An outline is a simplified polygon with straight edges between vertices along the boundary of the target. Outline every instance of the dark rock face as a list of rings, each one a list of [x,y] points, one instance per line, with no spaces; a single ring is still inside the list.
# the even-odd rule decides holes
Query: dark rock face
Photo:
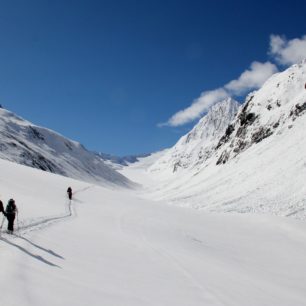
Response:
[[[266,127],[260,126],[256,129],[254,124],[260,119],[260,114],[256,114],[252,109],[254,105],[252,101],[254,96],[251,96],[239,113],[236,116],[234,123],[230,124],[227,129],[225,133],[221,138],[216,147],[215,150],[219,149],[227,143],[228,143],[228,148],[223,151],[220,155],[216,163],[217,165],[224,164],[232,157],[233,158],[254,144],[258,143],[264,139],[272,135],[274,133],[270,127]],[[275,124],[273,128],[275,128],[279,125]],[[272,105],[271,108],[267,110],[272,109]]]
[[[274,133],[269,129],[271,128],[267,128],[261,127],[259,130],[252,135],[252,142],[254,143],[258,143],[263,140],[263,139],[268,137],[272,135]]]
[[[225,133],[221,138],[215,150],[217,150],[227,143],[229,143],[229,147],[221,153],[216,163],[217,165],[226,163],[231,158],[233,158],[254,144],[258,143],[274,134],[274,133],[279,126],[284,123],[284,118],[291,118],[290,122],[306,113],[306,102],[294,105],[289,114],[283,118],[265,125],[261,125],[259,119],[260,119],[260,115],[248,110],[251,99],[243,108],[237,116],[235,122],[229,125]],[[281,107],[281,103],[278,99],[274,106]],[[269,103],[266,110],[271,111],[272,107]],[[293,128],[292,123],[287,128]]]
[[[241,139],[238,139],[238,140],[235,147],[234,146],[233,152],[237,154],[241,152],[246,148],[249,146],[249,142],[245,141]]]
[[[276,122],[273,126],[274,130],[275,129],[279,126],[280,123],[278,122],[280,121]]]
[[[244,113],[240,114],[240,125],[243,126],[251,125],[255,120],[256,118],[255,113]]]
[[[302,105],[296,104],[292,110],[291,109],[290,116],[293,117],[293,120],[297,119],[295,118],[303,114],[306,110],[306,103],[305,101]]]
[[[23,161],[23,164],[32,167],[37,168],[41,170],[59,174],[66,175],[65,174],[59,167],[49,160],[48,160],[43,156],[42,155],[32,151],[23,151],[20,155]]]
[[[254,144],[261,142],[264,139],[272,135],[274,131],[269,127],[264,127],[262,126],[255,130],[249,130],[248,127],[253,124],[258,117],[253,113],[248,113],[248,115],[244,116],[242,121],[238,120],[239,123],[236,126],[237,132],[232,138],[229,146],[230,150],[226,150],[222,152],[219,158],[216,163],[217,165],[226,163],[232,155],[233,158]],[[230,141],[230,137],[225,134],[220,140],[219,145],[218,143],[219,148],[226,142]],[[277,127],[278,123],[273,126]],[[233,134],[233,132],[230,133]]]
[[[181,168],[181,163],[180,162],[176,162],[173,167],[173,172],[176,172],[177,171],[180,166]]]
[[[31,126],[30,125],[28,129],[28,133],[30,137],[30,138],[39,140],[44,141],[45,139],[44,137],[38,130]]]
[[[228,160],[230,155],[228,151],[227,153],[226,149],[225,151],[223,151],[216,163],[216,165],[223,164],[225,164]]]
[[[73,147],[72,146],[69,142],[65,142],[65,146],[71,151],[73,151]]]
[[[224,143],[228,142],[230,136],[233,132],[235,129],[233,124],[230,124],[227,128],[224,135],[221,138],[216,147],[216,149],[217,149],[223,145]]]
[[[218,149],[222,146],[229,141],[236,128],[237,130],[235,137],[241,138],[245,137],[247,127],[253,124],[254,122],[258,117],[259,116],[256,116],[254,112],[248,112],[248,109],[252,100],[254,96],[251,96],[248,101],[242,109],[236,116],[236,118],[235,123],[229,125],[226,130],[224,135],[222,136],[215,149],[217,150]]]

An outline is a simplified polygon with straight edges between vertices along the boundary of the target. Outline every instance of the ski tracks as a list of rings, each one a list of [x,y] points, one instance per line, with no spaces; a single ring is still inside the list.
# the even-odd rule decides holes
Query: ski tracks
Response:
[[[25,234],[31,231],[41,230],[54,224],[58,222],[62,222],[68,220],[66,219],[72,218],[77,216],[77,212],[75,207],[76,206],[72,204],[77,200],[72,200],[66,199],[64,205],[65,209],[65,213],[53,216],[47,216],[38,218],[19,221],[17,216],[17,226],[16,235],[11,235],[4,233],[4,237],[8,238],[11,237],[18,238],[19,235]],[[94,185],[91,185],[76,191],[72,195],[83,192],[89,189],[94,187]]]
[[[64,259],[62,256],[49,249],[43,247],[26,238],[27,233],[34,231],[42,230],[59,222],[63,222],[73,218],[77,217],[77,211],[74,202],[78,202],[77,199],[73,200],[65,199],[64,205],[65,211],[61,214],[53,216],[48,216],[39,218],[24,220],[20,222],[17,220],[17,229],[14,235],[4,233],[2,236],[0,232],[0,240],[10,246],[20,250],[22,254],[25,254],[34,259],[50,267],[57,268],[61,269],[61,267],[46,259],[44,255],[40,255],[24,246],[25,242],[37,251],[39,250],[41,254],[46,254],[49,256],[55,257],[60,259]],[[24,292],[23,296],[25,296],[27,305],[33,305],[34,297],[30,294],[31,291],[28,287],[27,274],[22,265],[21,269],[12,270],[18,275],[17,279],[19,279],[21,285],[20,289]],[[82,189],[75,191],[74,194],[81,193],[95,186],[91,185]]]

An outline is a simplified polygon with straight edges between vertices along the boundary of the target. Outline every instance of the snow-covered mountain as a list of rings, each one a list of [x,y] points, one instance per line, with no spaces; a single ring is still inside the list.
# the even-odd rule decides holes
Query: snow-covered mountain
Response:
[[[178,142],[159,159],[150,169],[151,172],[161,172],[167,174],[172,174],[180,171],[184,169],[190,169],[203,164],[206,160],[210,158],[218,141],[224,133],[229,124],[234,118],[240,105],[238,102],[230,98],[228,98],[211,107],[207,114],[201,119],[189,133],[180,138]]]
[[[245,103],[241,105],[235,117],[225,130],[222,135],[218,134],[214,141],[215,145],[210,151],[209,157],[196,167],[190,167],[171,176],[169,169],[173,170],[174,163],[169,167],[166,176],[167,163],[177,158],[172,152],[178,152],[178,144],[163,155],[147,170],[147,175],[154,177],[154,185],[148,185],[142,196],[168,201],[173,204],[204,209],[215,212],[243,212],[270,213],[283,216],[293,216],[302,219],[306,219],[306,184],[306,154],[306,59],[282,72],[274,75],[257,91],[247,97]],[[192,144],[185,151],[198,156],[197,148]],[[187,135],[178,142],[188,147]],[[200,129],[196,135],[202,134]],[[179,159],[184,155],[178,154]]]
[[[105,184],[103,183],[125,186],[131,186],[132,184],[129,180],[104,163],[102,159],[95,154],[85,149],[80,143],[70,140],[51,130],[37,126],[17,116],[13,113],[2,108],[0,110],[0,132],[1,136],[0,147],[0,158],[46,171],[85,181]]]

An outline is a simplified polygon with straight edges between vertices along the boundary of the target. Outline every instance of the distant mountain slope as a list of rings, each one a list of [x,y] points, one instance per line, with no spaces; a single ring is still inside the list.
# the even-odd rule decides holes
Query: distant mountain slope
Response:
[[[120,156],[116,156],[109,154],[101,152],[97,153],[97,155],[105,161],[105,163],[115,169],[121,169],[123,165],[124,166],[128,166],[128,165],[139,161],[140,158],[147,157],[151,155],[152,154],[142,154],[134,155]]]
[[[0,108],[0,133],[1,137],[0,144],[0,158],[43,170],[73,178],[80,179],[84,181],[125,186],[131,186],[132,184],[129,180],[108,166],[94,153],[87,150],[79,143],[68,139],[51,130],[37,126],[17,116],[13,113],[7,110]]]
[[[214,105],[208,112],[195,126],[190,132],[185,135],[170,149],[150,168],[150,171],[159,173],[170,174],[178,172],[184,169],[190,169],[194,167],[202,165],[206,160],[210,158],[214,151],[214,149],[229,124],[233,119],[238,110],[240,104],[236,101],[230,98],[229,98]]]

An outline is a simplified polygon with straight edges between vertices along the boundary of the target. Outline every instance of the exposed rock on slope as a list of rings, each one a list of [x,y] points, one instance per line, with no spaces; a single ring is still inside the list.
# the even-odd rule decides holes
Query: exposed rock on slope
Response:
[[[298,64],[293,66],[281,73],[276,74],[267,81],[260,90],[248,96],[244,105],[240,110],[234,122],[229,126],[216,147],[220,152],[217,164],[225,163],[230,159],[236,156],[253,145],[274,134],[281,133],[285,129],[291,128],[295,120],[306,113],[306,91],[304,87],[306,80],[306,60]]]

